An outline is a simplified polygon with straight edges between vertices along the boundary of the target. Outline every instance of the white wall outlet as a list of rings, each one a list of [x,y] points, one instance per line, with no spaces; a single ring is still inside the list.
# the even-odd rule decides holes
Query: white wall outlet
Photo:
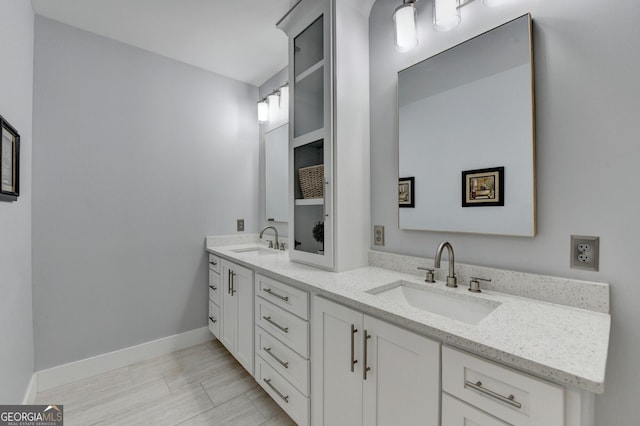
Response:
[[[237,219],[237,232],[244,232],[244,219]]]
[[[571,268],[595,271],[599,271],[599,237],[591,236],[581,236],[571,235]]]
[[[376,225],[374,227],[374,245],[379,246],[384,246],[384,226]]]

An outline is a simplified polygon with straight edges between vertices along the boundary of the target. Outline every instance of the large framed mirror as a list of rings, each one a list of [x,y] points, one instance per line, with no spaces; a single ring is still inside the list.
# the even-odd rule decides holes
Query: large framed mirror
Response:
[[[285,124],[270,131],[265,134],[265,179],[266,221],[288,222],[289,207],[288,190],[288,141],[289,125]]]
[[[532,33],[532,18],[527,14],[416,64],[398,73],[399,162],[400,194],[399,225],[403,229],[523,236],[536,236],[535,198],[535,118]],[[413,182],[409,189],[405,182]]]

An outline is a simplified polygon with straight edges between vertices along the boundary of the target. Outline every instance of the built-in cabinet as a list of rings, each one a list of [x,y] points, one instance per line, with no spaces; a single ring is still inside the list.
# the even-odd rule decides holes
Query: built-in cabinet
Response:
[[[440,379],[440,346],[437,342],[320,297],[314,297],[312,323],[312,425],[418,425],[439,425]]]
[[[221,294],[222,304],[221,308],[222,318],[218,337],[220,341],[248,372],[253,374],[254,370],[254,280],[253,271],[249,269],[223,259],[220,263],[222,285]]]
[[[334,270],[343,270],[366,265],[369,242],[369,178],[369,150],[368,15],[372,1],[338,0],[305,0],[278,26],[289,35],[290,136],[290,190],[291,208],[289,224],[290,259]]]

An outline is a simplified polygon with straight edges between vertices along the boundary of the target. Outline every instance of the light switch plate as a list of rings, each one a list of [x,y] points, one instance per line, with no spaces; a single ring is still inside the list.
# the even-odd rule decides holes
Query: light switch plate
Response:
[[[237,231],[239,232],[243,232],[244,230],[244,219],[237,219]]]
[[[374,245],[377,246],[384,246],[384,226],[376,225],[374,227]]]

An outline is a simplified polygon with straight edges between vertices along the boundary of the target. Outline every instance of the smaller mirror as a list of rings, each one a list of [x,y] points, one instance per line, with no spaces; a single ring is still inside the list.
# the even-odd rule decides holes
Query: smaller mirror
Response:
[[[287,222],[289,209],[288,198],[288,140],[289,126],[286,124],[265,133],[265,183],[266,217],[267,221]]]

